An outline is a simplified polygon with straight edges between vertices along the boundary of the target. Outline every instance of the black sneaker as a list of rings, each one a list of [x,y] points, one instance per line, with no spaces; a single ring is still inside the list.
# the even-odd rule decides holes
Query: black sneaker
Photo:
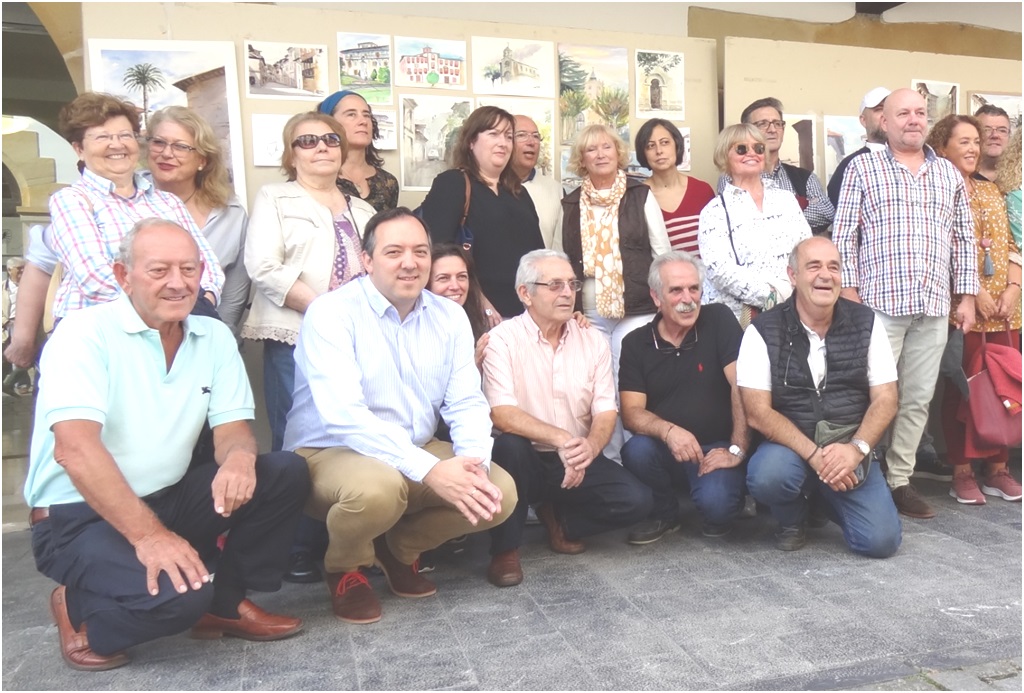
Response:
[[[937,457],[924,457],[919,454],[916,459],[915,464],[915,468],[912,476],[921,479],[921,478],[948,482],[952,481],[953,476],[952,467],[945,464]]]
[[[719,538],[724,537],[731,533],[733,529],[733,524],[719,525],[708,523],[704,523],[702,529],[702,536],[709,538]]]
[[[630,532],[627,538],[627,543],[634,545],[643,545],[655,542],[668,533],[673,532],[679,529],[680,525],[678,521],[649,520],[641,523],[635,526]]]
[[[798,526],[782,527],[776,535],[776,548],[785,551],[795,551],[803,548],[806,542],[806,532],[803,525]]]
[[[288,570],[282,577],[283,580],[294,583],[311,583],[320,582],[322,579],[320,571],[312,557],[311,553],[307,551],[298,551],[290,555]]]

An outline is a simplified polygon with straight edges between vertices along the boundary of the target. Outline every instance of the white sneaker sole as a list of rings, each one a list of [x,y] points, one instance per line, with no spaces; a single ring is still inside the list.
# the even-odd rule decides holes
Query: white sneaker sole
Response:
[[[949,489],[949,495],[954,498],[955,498],[957,502],[962,504],[977,505],[982,505],[986,503],[985,499],[976,500],[964,499],[958,496],[956,492],[952,489]]]
[[[1015,496],[1011,496],[1006,494],[1001,490],[997,488],[982,485],[981,490],[983,494],[991,496],[998,497],[1010,502],[1019,501],[1023,497],[1019,495]]]

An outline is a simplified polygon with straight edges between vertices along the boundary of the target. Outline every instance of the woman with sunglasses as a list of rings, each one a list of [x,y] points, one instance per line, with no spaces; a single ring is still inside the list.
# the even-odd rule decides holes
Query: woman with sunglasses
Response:
[[[243,259],[255,288],[250,311],[241,331],[241,337],[264,342],[264,390],[274,452],[282,449],[286,418],[291,406],[294,381],[294,346],[305,310],[315,298],[365,273],[361,258],[360,232],[376,211],[364,201],[347,196],[337,187],[337,178],[347,150],[343,127],[333,118],[313,111],[293,116],[285,126],[281,167],[289,182],[263,185],[253,203]]]
[[[720,303],[728,305],[744,328],[759,313],[787,299],[792,292],[786,269],[789,255],[796,243],[811,236],[811,230],[793,194],[777,188],[771,180],[764,178],[766,145],[764,134],[751,124],[737,124],[725,128],[719,135],[713,155],[715,164],[726,177],[723,192],[710,202],[700,214],[698,236],[700,255],[706,265],[707,275],[702,303]]]

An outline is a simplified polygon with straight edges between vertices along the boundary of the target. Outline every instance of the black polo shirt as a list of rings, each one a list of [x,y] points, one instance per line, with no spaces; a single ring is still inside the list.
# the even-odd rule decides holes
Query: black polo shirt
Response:
[[[644,393],[647,398],[646,408],[658,416],[691,432],[701,445],[730,440],[732,432],[731,389],[723,368],[736,361],[742,336],[740,325],[729,308],[720,304],[703,305],[694,327],[685,337],[679,350],[659,336],[655,325],[662,319],[660,314],[650,323],[629,333],[622,341],[619,375],[619,391]]]

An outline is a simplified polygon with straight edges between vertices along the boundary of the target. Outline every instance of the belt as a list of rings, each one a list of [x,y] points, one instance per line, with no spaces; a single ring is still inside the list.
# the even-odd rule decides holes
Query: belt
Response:
[[[36,507],[31,509],[29,516],[29,521],[30,527],[34,526],[44,520],[48,519],[50,513],[48,507]]]

